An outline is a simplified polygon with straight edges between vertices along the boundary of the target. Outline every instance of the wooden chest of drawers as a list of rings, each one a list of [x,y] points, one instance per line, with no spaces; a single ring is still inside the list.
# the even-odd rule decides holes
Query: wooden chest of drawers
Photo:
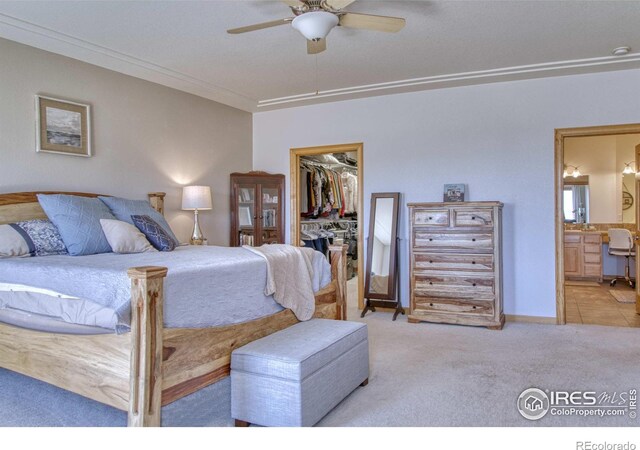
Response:
[[[410,226],[410,308],[409,322],[414,323],[422,321],[483,326],[500,330],[504,323],[502,292],[501,222],[502,216],[502,202],[462,202],[458,203],[408,203]]]

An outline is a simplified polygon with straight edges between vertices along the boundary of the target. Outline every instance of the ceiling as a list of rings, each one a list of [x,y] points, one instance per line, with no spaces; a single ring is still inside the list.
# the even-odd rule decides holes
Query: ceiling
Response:
[[[358,0],[345,10],[406,18],[406,28],[395,34],[336,27],[328,36],[328,50],[316,56],[307,54],[305,39],[288,25],[237,35],[227,35],[226,29],[292,16],[287,6],[277,1],[0,1],[0,36],[185,91],[251,112],[376,95],[481,83],[640,67],[640,1],[374,1]],[[631,53],[622,57],[612,57],[611,50],[620,46],[632,47]]]

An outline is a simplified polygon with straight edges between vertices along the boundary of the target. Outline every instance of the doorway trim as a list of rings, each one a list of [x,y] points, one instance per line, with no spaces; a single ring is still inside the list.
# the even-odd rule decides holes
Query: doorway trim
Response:
[[[299,215],[300,207],[300,200],[298,196],[300,173],[300,157],[303,156],[337,153],[356,152],[357,158],[357,183],[358,189],[357,204],[358,218],[357,216],[358,239],[358,310],[364,309],[363,294],[363,275],[364,271],[363,260],[363,248],[364,244],[363,235],[364,204],[363,203],[363,143],[349,143],[343,144],[296,148],[290,148],[290,204],[291,242],[295,245],[300,242],[300,219]]]
[[[566,322],[564,266],[564,226],[562,205],[564,184],[563,178],[564,160],[564,139],[572,137],[583,137],[611,135],[636,134],[640,133],[640,123],[633,124],[612,125],[555,129],[555,154],[554,158],[555,170],[555,214],[556,266],[556,323],[563,326]],[[638,207],[636,207],[636,220],[638,220]],[[639,192],[636,188],[636,197]]]

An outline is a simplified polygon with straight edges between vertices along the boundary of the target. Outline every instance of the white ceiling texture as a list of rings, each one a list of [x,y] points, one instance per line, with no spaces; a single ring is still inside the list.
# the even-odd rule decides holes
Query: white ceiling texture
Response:
[[[489,82],[640,67],[640,1],[373,1],[359,0],[344,9],[350,11],[406,18],[406,27],[396,34],[337,27],[328,35],[326,52],[308,56],[304,38],[288,24],[238,35],[226,34],[227,29],[293,16],[287,5],[279,1],[0,1],[0,36],[198,95],[251,112],[360,97]],[[625,56],[612,56],[612,49],[621,46],[631,46],[631,52]]]

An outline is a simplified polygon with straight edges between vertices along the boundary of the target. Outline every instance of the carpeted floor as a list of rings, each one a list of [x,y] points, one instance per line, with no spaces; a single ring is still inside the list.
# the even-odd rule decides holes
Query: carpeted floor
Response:
[[[636,329],[585,325],[556,326],[508,322],[501,332],[481,328],[421,323],[408,324],[404,315],[393,323],[389,312],[369,313],[363,320],[355,309],[350,309],[350,320],[362,320],[368,324],[371,354],[370,385],[356,390],[321,421],[320,426],[567,426],[640,426],[640,421],[622,417],[560,417],[548,415],[538,422],[531,422],[522,418],[516,409],[517,396],[526,388],[608,391],[622,391],[640,387],[640,334]],[[125,413],[26,377],[0,369],[0,426],[122,426],[126,424]],[[163,408],[163,426],[231,426],[233,422],[230,416],[229,378]]]

